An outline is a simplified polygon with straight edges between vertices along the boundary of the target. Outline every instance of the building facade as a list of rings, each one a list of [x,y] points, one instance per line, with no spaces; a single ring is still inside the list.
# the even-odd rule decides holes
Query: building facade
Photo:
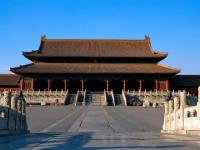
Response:
[[[40,45],[38,50],[36,50],[29,52],[23,52],[23,55],[27,58],[32,61],[32,63],[13,68],[11,68],[11,71],[21,76],[20,83],[20,90],[69,90],[70,93],[75,93],[78,89],[81,91],[85,90],[94,91],[112,90],[116,93],[120,93],[122,89],[125,90],[170,90],[170,79],[181,70],[174,68],[159,64],[160,61],[167,57],[167,53],[157,52],[152,49],[149,36],[147,36],[142,40],[101,40],[55,39],[48,39],[44,36],[42,36]]]

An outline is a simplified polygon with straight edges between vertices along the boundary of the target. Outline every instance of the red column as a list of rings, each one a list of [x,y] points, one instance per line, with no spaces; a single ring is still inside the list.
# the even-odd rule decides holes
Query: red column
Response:
[[[139,80],[139,91],[142,91],[142,80]]]
[[[84,91],[84,80],[79,81],[81,82],[81,91]]]
[[[24,90],[24,80],[22,78],[20,81],[20,89],[21,91]]]
[[[48,91],[52,90],[51,89],[51,80],[47,80],[48,84]]]
[[[166,87],[166,91],[170,90],[169,89],[169,81],[167,79],[165,83]]]
[[[126,80],[123,80],[123,91],[126,91]]]
[[[31,82],[31,90],[35,91],[34,90],[34,79],[32,79]]]
[[[67,91],[67,80],[64,80],[64,91]]]
[[[158,80],[155,80],[155,90],[158,90]]]
[[[109,91],[109,82],[110,81],[106,80],[106,91]]]

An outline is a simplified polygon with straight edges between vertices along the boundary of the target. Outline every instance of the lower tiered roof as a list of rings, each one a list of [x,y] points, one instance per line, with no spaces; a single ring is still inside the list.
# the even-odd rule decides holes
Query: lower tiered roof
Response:
[[[37,63],[33,63],[26,65],[14,68],[11,68],[11,71],[15,73],[23,75],[24,74],[75,74],[177,74],[181,70],[170,67],[154,63],[47,63],[39,62]]]
[[[0,74],[0,87],[15,87],[19,86],[19,84],[20,76],[13,74]]]

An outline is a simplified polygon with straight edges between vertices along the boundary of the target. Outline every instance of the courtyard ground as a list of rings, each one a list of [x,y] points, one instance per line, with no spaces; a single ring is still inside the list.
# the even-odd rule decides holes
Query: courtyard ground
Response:
[[[200,149],[199,144],[199,137],[194,138],[178,136],[164,136],[160,134],[163,120],[163,108],[153,108],[131,107],[126,107],[120,106],[114,107],[104,106],[84,106],[80,107],[68,106],[36,106],[32,107],[27,107],[27,120],[31,134],[26,135],[8,136],[0,136],[0,149],[51,149],[81,149],[85,150],[89,149],[120,149],[146,149],[150,150],[159,149],[187,150],[188,149],[196,150]]]

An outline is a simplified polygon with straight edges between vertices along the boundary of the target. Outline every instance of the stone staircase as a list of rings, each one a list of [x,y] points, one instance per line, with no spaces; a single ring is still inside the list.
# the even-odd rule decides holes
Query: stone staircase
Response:
[[[125,103],[121,94],[114,94],[115,104],[117,106],[125,106]]]
[[[65,104],[67,105],[74,104],[76,96],[76,94],[68,94],[66,98]]]
[[[92,101],[91,105],[101,105],[101,95],[99,94],[93,94],[92,97]]]
[[[107,105],[109,106],[113,106],[116,105],[112,102],[114,102],[113,99],[112,94],[109,92],[106,93]]]
[[[77,94],[76,106],[82,106],[83,105],[84,107],[85,103],[85,96],[84,98],[85,92],[83,91],[78,91]]]
[[[91,105],[99,106],[102,105],[106,105],[104,94],[92,94],[92,101]]]
[[[86,94],[85,101],[85,105],[90,105],[92,102],[92,94]]]

